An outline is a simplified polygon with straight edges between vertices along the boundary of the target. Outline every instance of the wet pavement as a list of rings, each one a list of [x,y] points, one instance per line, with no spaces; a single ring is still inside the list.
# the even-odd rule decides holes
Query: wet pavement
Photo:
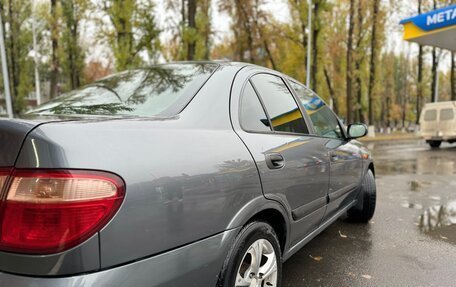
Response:
[[[366,144],[373,152],[376,168],[377,196],[377,208],[373,219],[368,225],[350,223],[340,219],[324,231],[285,263],[283,269],[283,286],[456,286],[456,145],[442,144],[441,149],[431,149],[422,141],[410,141],[378,142]]]

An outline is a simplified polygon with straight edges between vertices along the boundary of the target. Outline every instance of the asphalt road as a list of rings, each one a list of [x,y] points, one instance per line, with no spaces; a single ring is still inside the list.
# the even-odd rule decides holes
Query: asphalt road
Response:
[[[376,167],[377,199],[376,213],[368,225],[351,223],[341,220],[337,221],[286,262],[283,268],[283,286],[443,286],[456,286],[456,145],[443,144],[440,149],[431,149],[422,141],[397,141],[393,142],[376,142],[367,144],[373,153]]]

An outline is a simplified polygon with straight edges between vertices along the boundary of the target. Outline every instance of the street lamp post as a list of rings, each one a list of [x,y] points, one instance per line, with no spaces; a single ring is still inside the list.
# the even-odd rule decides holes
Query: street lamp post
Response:
[[[3,22],[0,12],[0,53],[2,65],[2,70],[4,85],[7,112],[9,118],[13,118],[13,112],[11,95],[10,91],[9,76],[7,64],[6,54],[5,47],[4,39]]]

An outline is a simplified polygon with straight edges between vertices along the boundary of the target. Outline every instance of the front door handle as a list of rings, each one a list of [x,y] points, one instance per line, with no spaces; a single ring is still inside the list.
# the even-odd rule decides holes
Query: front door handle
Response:
[[[267,154],[265,155],[266,159],[266,163],[269,169],[279,169],[283,167],[285,163],[283,156],[279,154],[275,153],[271,154]]]

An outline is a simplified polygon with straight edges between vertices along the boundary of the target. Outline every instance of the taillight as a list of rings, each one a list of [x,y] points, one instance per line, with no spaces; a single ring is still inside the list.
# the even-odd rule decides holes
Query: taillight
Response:
[[[117,176],[110,173],[94,171],[72,171],[36,170],[14,170],[9,183],[6,199],[2,207],[0,239],[0,250],[20,253],[47,254],[59,252],[69,249],[88,239],[102,228],[113,216],[121,205],[124,195],[124,185],[122,180]]]

